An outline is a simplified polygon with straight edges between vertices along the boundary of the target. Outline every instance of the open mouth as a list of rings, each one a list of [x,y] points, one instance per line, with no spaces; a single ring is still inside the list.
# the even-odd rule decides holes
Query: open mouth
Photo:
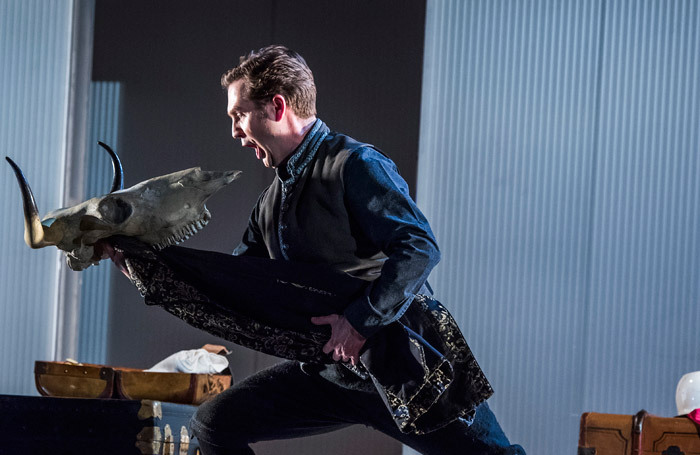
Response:
[[[262,150],[259,146],[259,145],[254,142],[251,141],[246,143],[242,143],[243,148],[244,147],[253,148],[255,149],[256,157],[259,161],[263,158],[264,154]]]

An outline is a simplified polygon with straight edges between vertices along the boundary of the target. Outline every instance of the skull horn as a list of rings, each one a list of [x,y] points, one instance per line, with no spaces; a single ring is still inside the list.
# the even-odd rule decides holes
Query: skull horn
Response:
[[[114,173],[113,183],[111,188],[110,193],[124,189],[123,188],[123,170],[120,159],[116,153],[109,146],[102,142],[98,140],[98,144],[106,150],[109,154],[112,160],[113,171]]]
[[[23,200],[25,224],[25,235],[24,233],[25,242],[32,248],[41,248],[46,246],[53,245],[44,240],[44,229],[40,220],[36,203],[30,187],[20,168],[8,157],[5,158],[12,167],[21,190]]]

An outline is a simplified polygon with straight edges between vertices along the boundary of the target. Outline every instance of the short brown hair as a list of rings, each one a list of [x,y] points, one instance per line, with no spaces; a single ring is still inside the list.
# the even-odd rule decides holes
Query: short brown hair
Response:
[[[225,73],[220,80],[225,90],[236,80],[244,79],[250,100],[260,103],[268,101],[276,94],[283,95],[287,103],[297,116],[305,119],[316,115],[316,89],[312,73],[305,61],[299,54],[281,45],[271,45],[249,53],[240,57],[239,65]]]

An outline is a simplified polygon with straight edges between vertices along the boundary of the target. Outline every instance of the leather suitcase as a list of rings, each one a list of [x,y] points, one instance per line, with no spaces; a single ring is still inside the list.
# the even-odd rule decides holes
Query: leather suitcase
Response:
[[[691,420],[686,417],[665,418],[651,415],[643,410],[633,416],[629,415],[606,414],[600,413],[584,413],[581,418],[580,435],[578,451],[578,455],[700,455],[700,427]]]
[[[113,398],[133,400],[147,399],[185,404],[199,404],[230,387],[232,379],[230,375],[216,374],[199,374],[147,372],[140,369],[68,362],[36,361],[34,370],[36,387],[41,395],[52,397],[81,398]]]
[[[72,455],[96,454],[115,455],[152,455],[193,455],[199,453],[196,442],[190,440],[188,422],[195,410],[194,406],[148,400],[124,400],[44,397],[0,395],[0,425],[3,435],[0,444],[0,455],[29,455],[33,454]]]

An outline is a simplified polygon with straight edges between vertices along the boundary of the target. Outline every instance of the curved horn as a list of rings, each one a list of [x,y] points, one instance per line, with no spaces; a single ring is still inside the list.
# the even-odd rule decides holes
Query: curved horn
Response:
[[[51,245],[44,240],[44,229],[40,220],[35,200],[30,187],[21,170],[8,156],[6,159],[13,169],[19,185],[22,194],[24,210],[25,228],[24,238],[27,245],[33,248],[40,248]]]
[[[110,193],[123,189],[123,169],[120,160],[118,156],[109,146],[102,142],[98,140],[98,144],[106,150],[109,154],[112,160],[113,170],[114,174],[113,183],[111,188]]]

